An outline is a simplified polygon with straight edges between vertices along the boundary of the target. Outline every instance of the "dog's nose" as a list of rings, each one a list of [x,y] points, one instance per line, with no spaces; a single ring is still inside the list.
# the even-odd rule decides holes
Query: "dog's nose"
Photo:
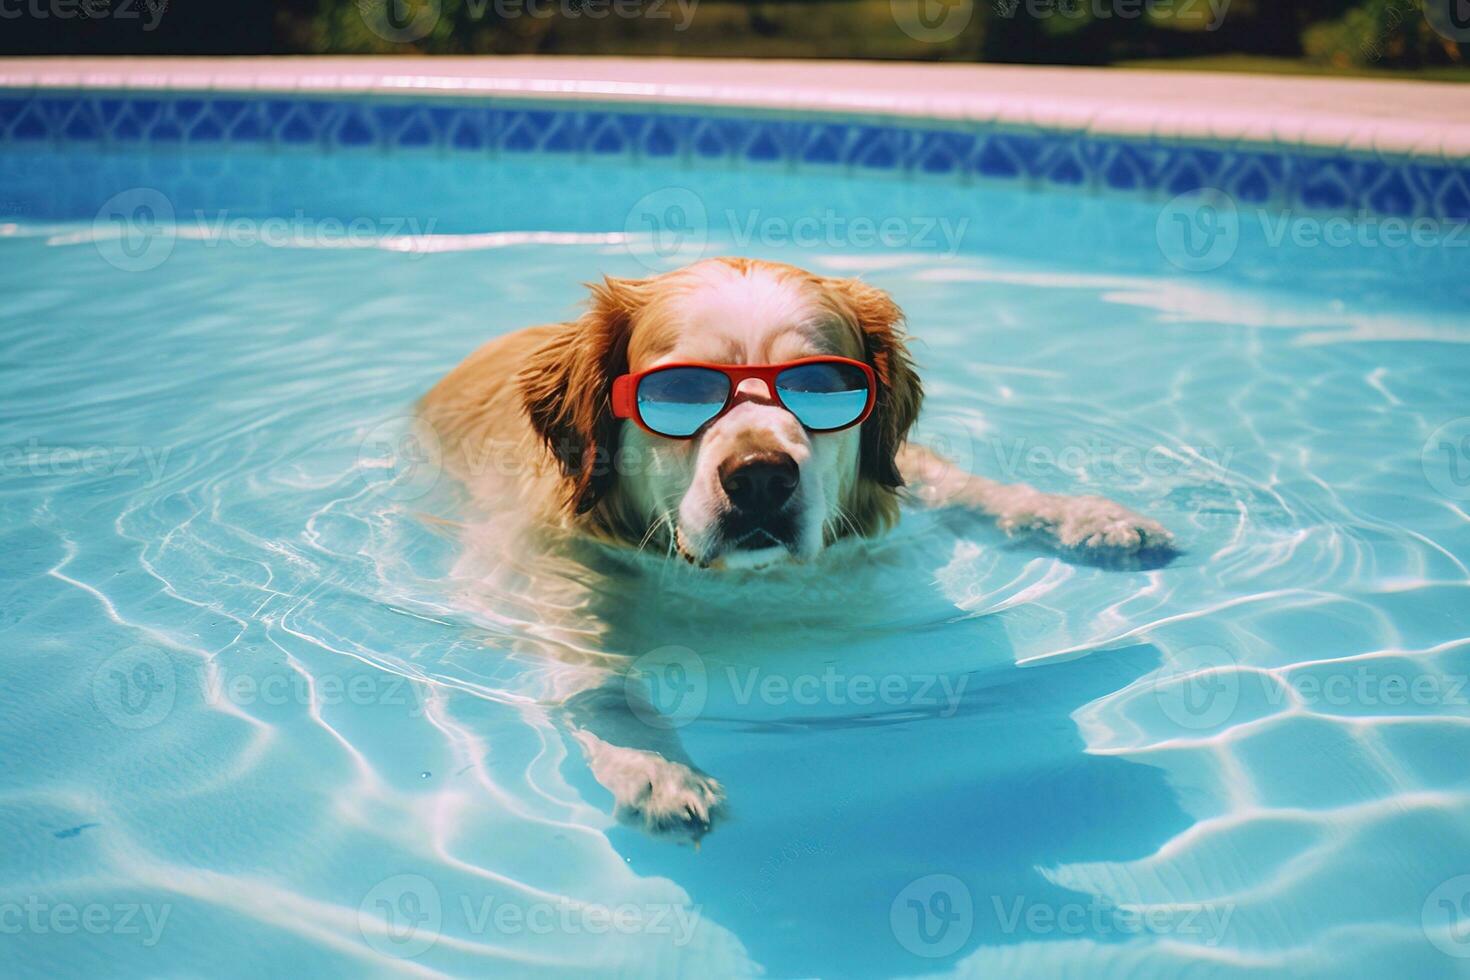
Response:
[[[767,451],[751,453],[724,461],[718,471],[721,484],[734,509],[745,514],[769,513],[779,509],[791,496],[798,484],[799,472],[797,462],[788,453]]]

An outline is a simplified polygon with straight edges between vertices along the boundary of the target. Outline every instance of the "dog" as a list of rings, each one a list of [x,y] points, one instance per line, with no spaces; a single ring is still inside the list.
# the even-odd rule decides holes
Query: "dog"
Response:
[[[587,312],[568,322],[524,329],[485,343],[427,393],[418,409],[445,466],[501,523],[480,541],[498,541],[504,567],[523,567],[521,546],[508,547],[503,521],[511,512],[523,534],[549,533],[562,542],[658,552],[701,569],[758,575],[777,566],[810,563],[838,541],[876,537],[897,522],[904,497],[917,505],[961,507],[992,520],[1007,533],[1035,536],[1064,551],[1106,559],[1169,552],[1174,539],[1162,525],[1101,497],[1065,497],[967,474],[907,439],[924,402],[922,385],[909,351],[902,312],[885,291],[856,279],[823,277],[789,265],[747,258],[718,258],[643,279],[606,278],[591,285]],[[552,699],[586,755],[593,776],[613,794],[616,815],[655,832],[680,832],[697,840],[724,810],[724,788],[685,757],[671,728],[645,722],[654,713],[624,678],[634,651],[599,649],[585,627],[541,628],[542,655],[570,665]],[[587,606],[562,596],[558,610]],[[522,593],[541,587],[525,580]]]

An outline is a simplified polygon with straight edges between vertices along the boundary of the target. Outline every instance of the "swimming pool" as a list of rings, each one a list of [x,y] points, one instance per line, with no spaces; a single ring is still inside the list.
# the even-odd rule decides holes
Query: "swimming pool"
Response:
[[[700,145],[691,132],[598,146],[609,129],[524,116],[538,135],[520,147],[503,115],[495,154],[446,128],[415,146],[412,111],[393,116],[395,137],[321,142],[319,110],[287,105],[273,144],[241,132],[261,103],[231,98],[225,140],[171,138],[158,121],[196,110],[129,95],[103,141],[69,110],[10,108],[0,155],[7,217],[0,240],[5,406],[0,418],[0,627],[6,636],[0,719],[0,820],[11,838],[0,879],[7,958],[25,975],[187,975],[915,975],[1462,975],[1470,961],[1470,650],[1466,560],[1470,560],[1470,282],[1459,198],[1360,162],[1316,161],[1333,179],[1288,181],[1271,158],[1234,167],[1225,195],[1204,176],[1137,194],[1086,152],[1032,180],[1019,173],[1050,150],[1019,137],[988,157],[939,137],[863,136],[800,167],[745,133],[742,155],[653,152]],[[748,587],[651,564],[599,597],[613,653],[678,657],[688,700],[665,702],[690,754],[728,787],[731,816],[693,849],[622,826],[542,699],[552,668],[532,654],[557,595],[494,590],[455,530],[466,503],[408,433],[412,402],[465,354],[493,334],[568,316],[584,282],[728,253],[757,255],[881,284],[906,310],[929,397],[919,436],[983,475],[1114,497],[1172,527],[1184,553],[1165,567],[1094,568],[943,516],[912,512],[890,537]],[[885,146],[954,165],[864,166],[851,146]],[[1354,214],[1360,185],[1382,210]],[[1415,226],[1427,198],[1440,220]]]

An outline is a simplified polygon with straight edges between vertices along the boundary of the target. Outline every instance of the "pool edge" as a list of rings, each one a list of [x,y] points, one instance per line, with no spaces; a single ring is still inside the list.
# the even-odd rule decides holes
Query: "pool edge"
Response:
[[[448,58],[302,57],[246,58],[0,58],[0,90],[101,91],[489,99],[603,106],[715,109],[803,116],[866,117],[913,124],[989,125],[1102,138],[1244,146],[1298,152],[1325,152],[1442,162],[1470,161],[1470,88],[1443,82],[1283,77],[1049,67],[891,63],[532,57]],[[1180,97],[1203,87],[1210,91],[1207,103]]]

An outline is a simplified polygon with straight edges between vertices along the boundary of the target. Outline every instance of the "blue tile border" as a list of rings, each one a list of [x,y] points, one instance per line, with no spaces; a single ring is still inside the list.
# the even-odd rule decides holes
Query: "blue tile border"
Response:
[[[1454,220],[1470,219],[1470,162],[1317,151],[1260,144],[1236,145],[1119,138],[1049,130],[804,115],[789,116],[714,109],[696,115],[684,109],[433,98],[373,98],[200,93],[0,90],[0,144],[70,143],[120,146],[259,145],[290,149],[569,154],[659,159],[690,164],[824,168],[867,174],[898,174],[915,178],[1009,181],[1035,186],[1171,196],[1204,187],[1215,187],[1251,204]]]

